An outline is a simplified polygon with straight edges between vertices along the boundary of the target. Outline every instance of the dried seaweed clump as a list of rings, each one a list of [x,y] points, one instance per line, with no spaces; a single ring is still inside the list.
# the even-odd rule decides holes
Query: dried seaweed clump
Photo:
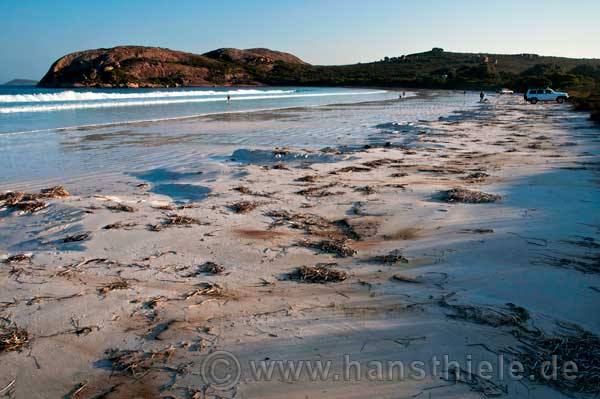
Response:
[[[337,183],[332,183],[321,186],[310,187],[297,191],[296,194],[301,195],[308,197],[320,198],[329,196],[338,195],[344,194],[344,192],[340,191],[335,192],[327,190],[327,189],[337,185]]]
[[[37,194],[38,198],[48,198],[46,199],[55,198],[64,198],[69,197],[70,193],[62,186],[58,185],[60,186],[55,186],[41,190],[39,194]]]
[[[185,299],[188,299],[199,296],[204,296],[219,297],[224,296],[224,289],[219,285],[215,283],[210,283],[207,282],[198,284],[196,289],[190,292],[185,295]]]
[[[291,228],[303,230],[308,233],[312,233],[316,230],[328,229],[332,227],[332,223],[328,220],[316,214],[304,213],[294,213],[284,210],[278,211],[271,211],[265,214],[274,219],[273,226],[287,225]]]
[[[22,263],[26,261],[31,261],[32,255],[21,253],[22,254],[17,254],[9,256],[5,259],[4,263],[9,264]]]
[[[130,222],[126,223],[122,222],[116,222],[104,226],[104,227],[101,228],[106,230],[115,229],[128,229],[136,226],[137,224],[134,222]]]
[[[18,350],[20,350],[29,344],[29,338],[27,330],[20,328],[9,320],[1,317],[0,322],[0,353]]]
[[[166,227],[179,226],[184,226],[189,227],[192,225],[201,225],[203,224],[199,219],[189,216],[173,214],[172,215],[168,215],[166,219],[161,223],[152,225],[149,226],[151,230],[155,231],[159,231]]]
[[[240,214],[245,214],[250,212],[256,208],[260,205],[260,203],[251,201],[241,201],[236,203],[228,205],[228,207],[234,212]]]
[[[70,195],[66,189],[62,186],[56,186],[44,189],[43,189],[38,193],[29,193],[17,191],[0,194],[0,201],[3,201],[5,205],[11,209],[22,211],[28,213],[33,213],[45,207],[46,203],[40,199],[64,198]]]
[[[456,188],[443,192],[440,199],[449,203],[490,203],[498,201],[502,198],[500,195],[495,194],[491,194],[483,192],[474,191],[461,188]]]
[[[112,371],[121,374],[136,378],[141,376],[151,370],[155,363],[165,363],[169,361],[176,348],[170,347],[161,351],[151,352],[145,352],[138,350],[124,350],[112,348],[105,351],[106,358],[111,364]]]
[[[598,395],[600,391],[600,338],[574,325],[561,325],[562,329],[557,335],[548,335],[542,332],[518,334],[518,338],[523,344],[517,354],[519,361],[524,365],[525,375],[531,375],[534,381],[542,384],[546,384],[566,394],[584,393]],[[567,362],[577,367],[577,372],[564,373]],[[559,368],[552,377],[552,370],[547,370],[555,363]]]
[[[350,257],[356,254],[356,251],[350,247],[348,245],[349,240],[345,239],[326,239],[324,240],[316,241],[312,241],[306,240],[301,243],[303,246],[320,250],[329,253],[333,253],[340,257]]]
[[[367,172],[371,171],[371,168],[359,166],[346,166],[348,167],[343,167],[336,170],[330,172],[330,174],[346,173],[351,172]]]
[[[30,201],[24,201],[18,202],[12,205],[9,205],[9,209],[16,210],[27,213],[34,213],[46,207],[46,203],[44,201],[36,200]]]
[[[215,275],[223,273],[225,271],[225,267],[221,265],[214,262],[209,261],[198,267],[201,272]]]
[[[372,257],[372,261],[376,263],[390,264],[409,263],[409,261],[403,254],[400,250],[395,250],[385,255]]]
[[[133,207],[129,205],[121,203],[117,203],[119,204],[108,205],[106,208],[112,211],[119,212],[129,212],[131,213],[136,211],[136,208]]]
[[[65,236],[62,241],[65,243],[76,242],[84,241],[90,238],[90,233],[86,232],[82,233],[79,233]]]
[[[296,181],[302,182],[306,182],[313,183],[318,181],[322,179],[324,177],[317,175],[307,175],[296,179]]]
[[[109,283],[103,286],[98,289],[98,294],[102,296],[108,295],[107,294],[111,291],[116,290],[120,290],[129,288],[129,285],[126,280],[122,279],[120,279]]]
[[[290,274],[289,278],[309,283],[319,283],[338,282],[346,280],[348,274],[344,271],[330,268],[328,264],[319,264],[321,265],[309,266],[300,266],[297,270]]]
[[[448,317],[496,327],[505,326],[519,326],[530,318],[529,312],[525,308],[509,303],[497,307],[486,305],[466,305],[450,304],[443,300],[440,303],[442,306],[453,310],[454,314],[447,315]]]

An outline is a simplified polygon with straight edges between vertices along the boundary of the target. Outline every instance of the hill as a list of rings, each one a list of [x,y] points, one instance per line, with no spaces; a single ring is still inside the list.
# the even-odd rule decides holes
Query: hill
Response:
[[[600,79],[600,59],[578,59],[542,56],[534,54],[482,54],[447,52],[438,47],[426,52],[395,57],[386,57],[380,61],[348,65],[320,66],[310,65],[292,54],[261,48],[243,50],[231,48],[222,48],[201,55],[154,47],[130,46],[120,46],[115,48],[90,50],[69,54],[57,60],[39,83],[39,87],[152,87],[262,85],[367,86],[462,89],[491,89],[499,87],[507,87],[520,91],[531,86],[552,86],[556,88],[592,91]]]
[[[120,46],[115,48],[90,50],[69,54],[56,61],[39,83],[38,87],[162,87],[231,85],[258,85],[265,84],[259,78],[271,72],[276,64],[289,64],[308,65],[291,54],[263,49],[240,50],[236,49],[220,49],[201,55],[154,47],[132,46]]]
[[[5,86],[35,86],[38,82],[37,80],[23,79],[13,79],[3,84]]]

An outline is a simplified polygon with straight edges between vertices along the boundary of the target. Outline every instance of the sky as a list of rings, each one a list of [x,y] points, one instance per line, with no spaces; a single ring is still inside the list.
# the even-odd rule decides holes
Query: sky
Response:
[[[378,60],[386,56],[396,56],[429,50],[434,47],[441,47],[448,51],[501,53],[531,53],[582,58],[600,58],[600,0],[511,0],[495,1],[473,0],[294,0],[104,0],[100,1],[40,0],[0,0],[0,82],[16,78],[40,79],[54,61],[67,53],[88,49],[130,44],[165,47],[178,50],[200,53],[223,47],[251,48],[264,47],[293,53],[311,64],[345,64]]]

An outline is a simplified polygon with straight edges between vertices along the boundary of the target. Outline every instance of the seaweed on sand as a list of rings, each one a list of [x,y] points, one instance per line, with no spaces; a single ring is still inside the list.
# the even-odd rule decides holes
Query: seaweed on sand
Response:
[[[200,296],[204,296],[219,297],[224,296],[224,290],[219,284],[213,283],[204,282],[197,285],[196,289],[184,295],[185,300],[195,297]]]
[[[519,326],[530,318],[529,312],[525,308],[509,303],[502,306],[480,305],[468,305],[450,304],[443,299],[439,302],[441,306],[451,309],[455,313],[446,315],[450,318],[464,320],[480,324],[488,325],[493,327],[508,326]]]
[[[116,290],[120,290],[129,288],[129,285],[126,280],[122,279],[119,279],[106,284],[98,289],[98,294],[102,296],[106,296],[110,291]]]
[[[6,318],[0,318],[0,353],[18,350],[20,350],[29,344],[29,336],[27,330],[19,327]]]
[[[348,167],[343,167],[330,172],[330,174],[346,173],[351,172],[368,172],[372,170],[372,169],[367,167],[361,166],[346,166]]]
[[[313,183],[318,181],[322,179],[324,177],[317,175],[307,175],[296,179],[296,181],[302,182],[306,182]]]
[[[385,255],[376,256],[371,258],[371,261],[375,263],[392,264],[409,263],[409,260],[403,255],[402,251],[398,250],[394,250],[389,253]]]
[[[240,192],[241,194],[254,196],[267,197],[271,197],[273,193],[256,192],[245,186],[238,186],[233,188],[233,190]]]
[[[363,186],[355,188],[355,191],[361,192],[366,195],[370,195],[375,193],[377,192],[375,188],[374,187],[370,185],[365,185],[367,186]]]
[[[82,232],[84,233],[79,233],[65,236],[62,240],[64,243],[77,242],[84,241],[90,238],[90,233],[86,232]]]
[[[132,207],[132,206],[121,203],[120,203],[112,205],[108,205],[106,208],[112,211],[119,212],[129,212],[131,213],[136,211],[136,208]]]
[[[303,282],[312,283],[321,283],[338,282],[346,280],[348,274],[344,271],[330,268],[330,264],[320,264],[313,266],[302,266],[293,272],[289,274],[289,278]]]
[[[22,254],[17,254],[9,256],[5,259],[4,263],[11,265],[12,264],[18,263],[22,263],[26,261],[31,261],[32,256],[28,254],[20,253]]]
[[[146,352],[139,350],[124,350],[112,348],[105,351],[106,359],[110,362],[112,371],[116,373],[137,378],[145,374],[153,368],[156,363],[165,363],[169,361],[175,350],[173,346],[160,351],[150,352]]]
[[[216,275],[223,273],[225,271],[225,267],[221,265],[214,262],[208,261],[199,267],[200,272]]]
[[[441,199],[446,202],[451,203],[490,203],[498,201],[503,198],[499,195],[476,191],[469,190],[461,188],[455,188],[450,190],[446,191],[441,194]]]
[[[192,217],[183,215],[172,214],[167,216],[167,218],[161,223],[150,225],[149,228],[154,231],[159,231],[166,227],[179,226],[184,226],[189,227],[192,225],[200,225],[204,224],[197,218]]]
[[[135,222],[123,223],[125,222],[118,222],[112,223],[105,226],[101,228],[107,230],[116,229],[127,229],[133,227],[137,225]]]
[[[241,201],[239,202],[228,205],[228,208],[232,210],[234,212],[240,214],[245,214],[250,212],[262,204],[252,201]]]
[[[296,194],[301,195],[308,197],[313,197],[318,198],[323,197],[343,194],[343,192],[334,192],[326,190],[338,184],[336,183],[332,183],[322,186],[318,186],[310,187],[297,191]]]
[[[600,339],[595,335],[584,330],[579,326],[568,324],[558,324],[562,328],[556,335],[548,335],[541,331],[529,332],[517,332],[517,336],[522,345],[515,353],[525,369],[525,375],[530,375],[535,382],[548,385],[564,393],[569,394],[583,393],[596,395],[600,393]],[[576,365],[577,372],[567,374],[564,369],[568,363]],[[554,370],[549,370],[552,364],[557,364],[559,368],[552,377],[548,378]]]
[[[46,207],[46,203],[44,201],[36,200],[32,200],[30,201],[23,201],[15,203],[9,206],[10,209],[15,210],[21,211],[27,213],[34,213]]]
[[[305,240],[301,242],[301,245],[306,247],[320,250],[324,252],[336,254],[339,257],[350,257],[356,254],[356,250],[355,250],[348,246],[349,240],[345,239],[323,239],[325,240],[315,241]]]
[[[331,228],[331,222],[328,220],[316,214],[304,213],[294,213],[284,210],[278,211],[271,211],[265,214],[274,219],[273,226],[286,225],[295,229],[301,229],[308,233],[312,233],[316,230],[321,230]]]

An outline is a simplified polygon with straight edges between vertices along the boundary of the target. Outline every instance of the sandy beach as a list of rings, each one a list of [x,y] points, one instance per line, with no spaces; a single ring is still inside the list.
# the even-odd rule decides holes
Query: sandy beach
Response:
[[[428,108],[430,93],[420,93],[414,98],[210,116],[190,120],[75,130],[58,136],[47,144],[48,166],[43,175],[16,160],[0,187],[0,318],[4,346],[0,346],[0,397],[15,398],[425,398],[566,398],[574,392],[563,379],[553,384],[528,375],[538,366],[527,348],[546,349],[555,337],[592,340],[589,356],[597,360],[593,338],[600,334],[599,297],[600,214],[598,210],[599,128],[565,104],[525,104],[520,96],[499,96],[480,106],[470,97],[451,96],[437,108]],[[278,365],[296,362],[330,362],[331,372],[324,378],[312,378],[304,369],[295,376],[283,376]],[[455,373],[468,367],[468,361],[493,364],[490,380],[479,370],[467,381]],[[525,365],[526,378],[519,380],[500,375],[514,359]],[[403,116],[403,105],[413,101],[426,117],[409,123]],[[273,377],[257,378],[255,364],[275,364]],[[409,363],[423,361],[424,375],[410,375]],[[434,373],[429,365],[433,358],[443,360]],[[403,378],[398,377],[398,361],[406,367]],[[380,363],[382,375],[367,373]],[[41,191],[60,184],[66,191]],[[391,362],[397,362],[392,376],[386,372]],[[89,169],[76,167],[86,159]],[[459,364],[444,364],[444,356]],[[15,200],[15,190],[26,193]]]

